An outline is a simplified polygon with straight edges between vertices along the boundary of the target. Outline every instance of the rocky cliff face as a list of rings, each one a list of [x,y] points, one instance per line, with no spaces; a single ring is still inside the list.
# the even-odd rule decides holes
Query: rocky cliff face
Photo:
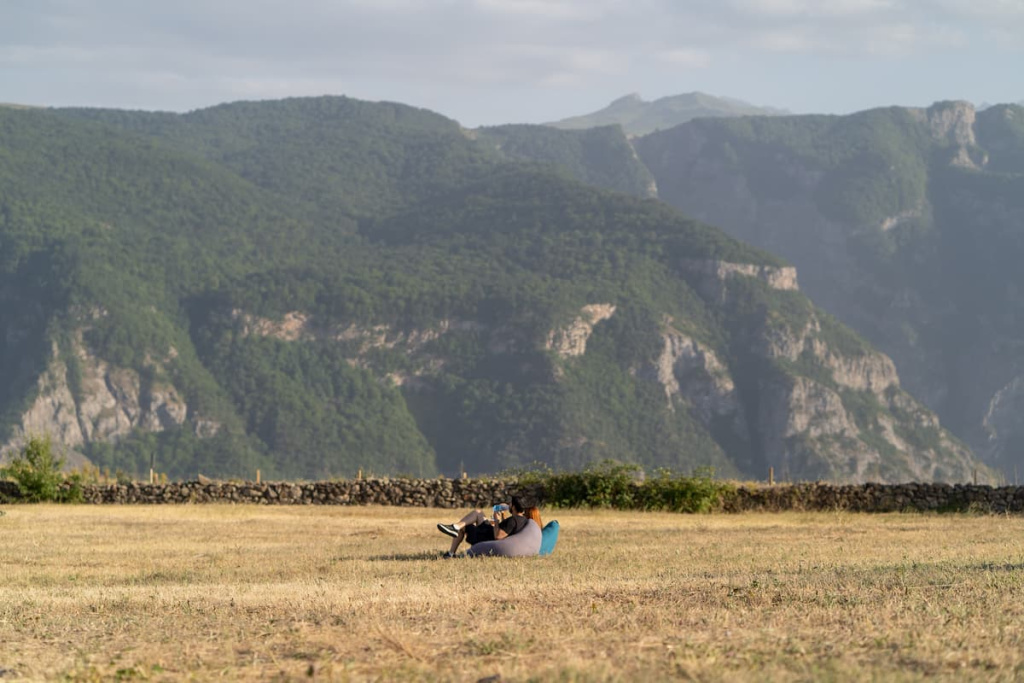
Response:
[[[786,336],[766,325],[752,347],[754,354],[772,363],[780,372],[769,373],[757,383],[759,414],[756,425],[765,462],[786,478],[799,471],[801,476],[853,482],[882,481],[964,481],[970,478],[974,462],[971,451],[941,428],[937,417],[900,388],[895,366],[889,357],[876,352],[841,353],[822,340],[819,322],[813,319],[804,329]]]
[[[975,130],[977,112],[972,104],[964,101],[954,101],[936,104],[927,109],[910,109],[910,113],[928,129],[933,139],[951,149],[952,153],[947,156],[949,163],[954,166],[972,169],[977,169],[986,165],[988,160],[986,154],[978,148]]]
[[[954,145],[971,147],[976,145],[976,138],[974,128],[976,120],[976,110],[971,103],[964,101],[954,101],[950,102],[939,103],[925,109],[916,108],[908,110],[914,117],[927,126],[932,137],[941,142]]]
[[[749,429],[744,408],[729,368],[713,349],[675,328],[671,317],[665,317],[661,336],[661,351],[649,365],[638,368],[635,373],[638,378],[659,383],[665,392],[667,410],[686,409],[709,431],[726,431],[744,444],[749,443]]]
[[[595,325],[610,318],[615,312],[617,306],[610,304],[590,304],[581,308],[580,315],[567,325],[553,330],[548,334],[545,346],[547,350],[553,351],[563,358],[583,355],[586,350],[586,343],[593,331]]]
[[[771,467],[783,477],[790,476],[854,482],[889,480],[967,480],[975,464],[970,450],[942,429],[936,416],[901,389],[894,361],[851,338],[837,337],[833,322],[825,326],[813,310],[805,320],[781,320],[769,312],[749,323],[738,353],[733,351],[731,362],[761,367],[754,382],[738,377],[712,350],[666,326],[663,351],[653,367],[640,374],[663,384],[667,396],[681,395],[702,425],[729,433],[733,442],[751,446],[753,469]],[[699,278],[697,288],[708,301],[727,308],[732,295],[727,283],[733,278],[749,278],[770,289],[783,292],[796,292],[796,274],[793,269],[745,268],[726,263],[707,262],[687,265]]]
[[[738,276],[757,279],[772,289],[782,291],[798,291],[796,268],[733,263],[717,260],[686,260],[680,265],[683,271],[692,276],[696,276],[696,280],[691,280],[699,293],[706,298],[722,304],[727,294],[727,284],[730,279]]]
[[[58,452],[67,452],[67,465],[73,467],[85,462],[83,451],[88,443],[117,441],[135,429],[154,432],[181,427],[189,416],[189,407],[177,388],[168,382],[144,381],[137,371],[113,366],[92,354],[85,345],[80,332],[72,340],[71,358],[65,357],[55,343],[52,347],[51,358],[45,373],[38,379],[36,397],[15,426],[9,439],[0,448],[0,458],[7,461],[20,450],[30,437],[49,434]],[[203,438],[215,435],[221,426],[217,422],[193,415],[196,433]],[[166,359],[148,361],[149,368],[158,371],[176,354],[172,348]]]
[[[67,375],[67,367],[63,362],[52,362],[47,370],[38,380],[38,396],[30,408],[22,415],[20,425],[16,425],[11,439],[0,448],[0,459],[6,461],[24,445],[31,436],[49,434],[57,450],[67,449],[70,460],[82,462],[82,455],[75,450],[83,445],[84,439],[78,419],[76,403],[69,387]],[[54,358],[58,351],[54,346]]]

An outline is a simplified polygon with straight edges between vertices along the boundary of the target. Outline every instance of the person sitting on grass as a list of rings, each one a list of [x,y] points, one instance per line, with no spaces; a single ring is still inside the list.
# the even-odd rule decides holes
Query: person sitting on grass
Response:
[[[524,516],[525,507],[519,497],[513,496],[508,515],[501,511],[495,511],[491,520],[479,509],[472,511],[453,524],[438,523],[437,527],[441,532],[453,538],[450,550],[444,554],[446,558],[454,557],[462,541],[466,540],[470,546],[486,541],[499,540],[516,534],[527,526],[529,518]]]

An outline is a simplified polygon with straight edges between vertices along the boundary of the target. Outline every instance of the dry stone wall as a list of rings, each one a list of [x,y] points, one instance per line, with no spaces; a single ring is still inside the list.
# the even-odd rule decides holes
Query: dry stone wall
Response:
[[[209,503],[277,505],[375,505],[458,509],[489,506],[519,493],[544,504],[544,490],[538,486],[523,487],[514,481],[492,480],[455,480],[439,479],[373,479],[300,483],[278,482],[263,483],[247,482],[181,482],[162,484],[139,483],[83,486],[83,501],[94,504],[187,504]],[[800,484],[765,486],[748,485],[739,487],[724,497],[717,510],[730,513],[772,511],[817,511],[890,512],[910,511],[1024,513],[1024,486],[993,487],[988,485],[921,483],[840,485],[805,483]],[[0,481],[0,500],[16,501],[19,497],[15,482]]]
[[[945,512],[971,511],[1003,513],[1024,511],[1024,487],[1018,486],[993,487],[988,485],[926,483],[835,485],[816,483],[755,487],[739,487],[730,499],[723,501],[722,510],[731,512],[799,510],[814,511],[844,510],[858,512],[932,511]]]
[[[496,480],[402,479],[381,479],[325,481],[303,483],[279,482],[175,482],[163,484],[138,483],[82,486],[82,498],[85,503],[102,504],[144,504],[243,503],[273,505],[383,505],[415,507],[461,508],[490,506],[496,502],[506,501],[522,489],[513,482]],[[18,487],[12,482],[0,481],[0,496],[13,500],[18,499]],[[536,491],[527,489],[523,493],[536,496]]]

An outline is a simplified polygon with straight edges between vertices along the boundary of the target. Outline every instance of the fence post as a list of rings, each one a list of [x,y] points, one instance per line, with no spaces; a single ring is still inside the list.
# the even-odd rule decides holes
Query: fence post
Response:
[[[770,486],[775,484],[774,483],[774,469],[773,467],[769,467],[768,479],[768,483]]]
[[[259,484],[261,480],[261,474],[260,469],[256,469],[256,483]]]

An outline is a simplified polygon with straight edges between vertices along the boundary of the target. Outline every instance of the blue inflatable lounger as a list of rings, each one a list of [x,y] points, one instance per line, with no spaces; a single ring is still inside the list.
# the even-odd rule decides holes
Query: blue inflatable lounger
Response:
[[[470,557],[485,556],[520,557],[535,556],[539,554],[542,540],[542,532],[538,525],[532,520],[528,520],[528,523],[524,529],[517,533],[499,540],[480,542],[470,547],[465,554]]]
[[[542,539],[539,554],[543,556],[552,554],[558,539],[560,528],[557,520],[551,520],[542,530]]]

